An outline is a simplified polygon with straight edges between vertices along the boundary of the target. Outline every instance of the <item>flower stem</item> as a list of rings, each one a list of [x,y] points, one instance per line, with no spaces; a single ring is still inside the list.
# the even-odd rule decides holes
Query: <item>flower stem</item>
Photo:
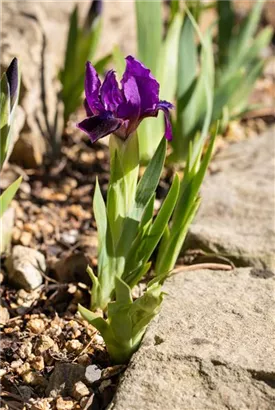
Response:
[[[139,165],[139,157],[138,138],[136,133],[132,133],[125,141],[114,135],[111,136],[109,145],[110,149],[110,163],[111,173],[107,201],[107,212],[115,248],[119,240],[124,220],[129,214],[134,204],[138,177]]]

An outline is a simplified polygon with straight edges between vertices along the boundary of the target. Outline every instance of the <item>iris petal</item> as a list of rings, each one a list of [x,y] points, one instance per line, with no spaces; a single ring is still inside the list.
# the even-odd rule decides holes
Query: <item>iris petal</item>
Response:
[[[137,127],[139,122],[141,109],[141,99],[139,93],[138,87],[136,81],[134,77],[129,77],[125,83],[123,89],[126,102],[122,103],[118,108],[118,112],[117,113],[118,117],[128,121],[127,124],[127,134],[125,137],[131,134]]]
[[[83,121],[77,124],[77,127],[83,131],[88,134],[92,141],[93,142],[97,141],[97,140],[106,136],[114,132],[121,126],[122,122],[121,120],[116,118],[109,112],[105,112],[95,116],[84,119]]]
[[[106,75],[100,91],[101,91],[101,97],[102,103],[103,103],[106,110],[115,111],[117,110],[118,105],[122,103],[123,102],[123,98],[121,90],[120,90],[115,76],[115,72],[111,69]]]
[[[173,108],[173,105],[170,103],[166,101],[159,101],[159,103],[157,105],[157,110],[161,110],[164,112],[165,122],[165,137],[168,141],[172,140],[172,127],[170,117],[169,109]]]
[[[97,73],[95,69],[90,62],[87,62],[86,65],[85,88],[86,101],[90,110],[94,115],[99,113],[99,112],[104,110],[104,108],[99,98],[99,91],[101,84],[100,80]]]
[[[121,82],[123,89],[125,85],[129,78],[133,77],[135,78],[139,93],[141,102],[141,115],[147,110],[153,108],[159,101],[159,85],[158,83],[151,73],[151,71],[147,68],[140,62],[133,57],[129,55],[126,59],[126,69]]]
[[[87,116],[89,117],[94,115],[94,114],[91,110],[89,106],[86,97],[84,101],[84,106],[86,113]]]

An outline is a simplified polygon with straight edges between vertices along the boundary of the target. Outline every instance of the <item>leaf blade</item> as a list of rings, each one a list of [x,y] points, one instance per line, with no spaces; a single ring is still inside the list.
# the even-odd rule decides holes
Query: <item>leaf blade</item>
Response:
[[[0,219],[9,206],[19,187],[22,181],[22,176],[21,176],[16,180],[4,191],[0,197]]]
[[[157,68],[156,63],[159,51],[161,46],[162,30],[161,2],[160,0],[150,1],[140,1],[136,0],[135,4],[136,10],[137,35],[138,43],[138,57],[145,65],[147,67],[151,69],[154,74]]]

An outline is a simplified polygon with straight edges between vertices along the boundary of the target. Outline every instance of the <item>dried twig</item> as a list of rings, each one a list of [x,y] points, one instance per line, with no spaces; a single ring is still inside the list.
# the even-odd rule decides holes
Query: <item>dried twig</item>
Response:
[[[186,271],[193,271],[205,269],[216,270],[223,270],[228,271],[233,270],[233,267],[230,265],[223,264],[219,263],[201,263],[192,265],[184,266],[179,266],[174,269],[171,273],[171,275]]]
[[[49,282],[51,282],[56,284],[59,282],[45,274],[42,269],[39,269],[40,272],[43,278],[47,280]]]

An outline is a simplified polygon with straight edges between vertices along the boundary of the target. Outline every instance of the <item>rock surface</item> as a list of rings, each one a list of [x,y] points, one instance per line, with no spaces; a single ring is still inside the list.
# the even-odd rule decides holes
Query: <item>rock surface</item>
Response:
[[[88,275],[86,271],[89,262],[88,258],[84,255],[85,254],[81,252],[79,253],[72,254],[60,260],[55,264],[54,269],[54,275],[57,280],[62,283],[75,282],[80,282],[88,284],[86,285],[91,285],[91,280]]]
[[[253,268],[239,268],[232,271],[203,271],[183,272],[176,275],[167,282],[164,289],[168,294],[165,298],[161,312],[148,329],[140,349],[133,357],[110,408],[114,410],[138,410],[142,409],[159,410],[167,409],[180,410],[271,410],[275,408],[275,306],[274,302],[275,276],[271,271],[257,270]]]
[[[55,367],[53,372],[50,378],[49,383],[46,390],[46,396],[56,397],[60,395],[65,397],[73,393],[75,383],[80,381],[84,382],[85,367],[78,364],[64,363],[58,363]]]
[[[206,178],[201,191],[202,201],[198,214],[190,228],[186,243],[186,248],[201,248],[207,252],[219,254],[230,259],[238,266],[254,266],[260,268],[268,268],[275,269],[275,188],[274,184],[275,178],[275,128],[273,127],[264,135],[234,144],[227,149],[218,154],[212,165],[215,172]]]
[[[41,273],[46,271],[46,263],[44,255],[38,251],[30,248],[19,245],[13,247],[11,255],[7,258],[6,265],[8,272],[8,280],[13,283],[17,287],[22,288],[26,290],[31,290],[36,288],[42,284],[43,279]]]

